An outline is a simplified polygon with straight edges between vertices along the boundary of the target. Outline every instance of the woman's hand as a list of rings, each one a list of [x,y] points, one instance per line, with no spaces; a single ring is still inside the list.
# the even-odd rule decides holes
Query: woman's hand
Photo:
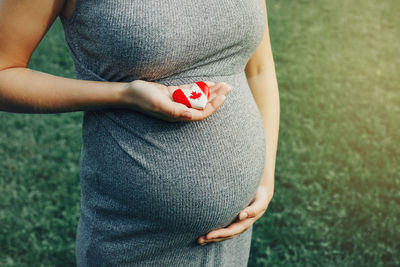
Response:
[[[123,88],[121,96],[121,103],[117,107],[130,108],[135,109],[147,114],[170,122],[179,121],[194,121],[203,120],[208,117],[213,113],[221,106],[225,99],[227,94],[231,91],[232,88],[224,82],[216,83],[208,81],[204,82],[210,87],[210,97],[207,104],[203,110],[196,109],[187,107],[183,104],[173,101],[172,96],[173,92],[178,88],[185,89],[189,89],[193,84],[188,84],[177,86],[167,86],[157,83],[140,80],[136,80],[129,83]]]
[[[272,193],[264,186],[260,185],[257,190],[256,194],[249,206],[248,206],[240,212],[236,221],[226,227],[211,231],[204,236],[200,236],[197,240],[198,244],[203,245],[212,242],[217,242],[228,239],[232,238],[242,233],[251,227],[254,222],[263,216],[272,198]]]

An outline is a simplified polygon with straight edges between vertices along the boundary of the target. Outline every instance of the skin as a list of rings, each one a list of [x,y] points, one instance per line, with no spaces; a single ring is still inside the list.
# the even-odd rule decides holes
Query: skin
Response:
[[[138,80],[129,83],[115,82],[86,81],[66,78],[32,70],[27,68],[31,55],[59,14],[69,19],[74,10],[76,0],[0,0],[0,111],[19,113],[56,113],[91,110],[103,108],[126,108],[133,109],[170,122],[203,120],[212,115],[223,103],[232,88],[229,84],[205,81],[210,87],[210,98],[204,110],[189,108],[182,104],[174,102],[171,97],[173,91],[177,88],[190,88],[190,84],[171,86],[165,86],[160,84]],[[266,158],[263,176],[252,203],[238,214],[237,221],[224,228],[214,230],[206,234],[207,240],[202,236],[197,239],[199,244],[205,244],[211,242],[217,242],[234,237],[245,231],[258,219],[264,214],[273,195],[274,189],[274,175],[279,123],[279,95],[267,24],[262,42],[248,62],[245,71],[250,88],[262,116],[266,139]],[[239,215],[245,213],[249,214],[247,218],[243,219]],[[265,2],[261,0],[263,4],[267,16]]]
[[[204,120],[217,110],[221,106],[231,89],[230,85],[223,83],[214,83],[210,81],[205,81],[210,87],[210,98],[204,110],[189,108],[172,100],[171,93],[176,88],[189,88],[190,85],[165,86],[160,84],[138,80],[128,83],[114,82],[86,81],[61,77],[33,70],[27,68],[31,56],[38,44],[59,15],[65,15],[69,18],[75,6],[65,0],[0,0],[0,111],[20,113],[55,113],[90,110],[102,108],[125,108],[137,110],[171,122],[180,120],[191,121]]]

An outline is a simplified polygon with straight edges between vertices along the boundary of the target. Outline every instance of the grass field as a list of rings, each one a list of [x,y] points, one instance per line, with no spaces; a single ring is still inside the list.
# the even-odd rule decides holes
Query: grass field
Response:
[[[276,172],[276,187],[275,194],[266,214],[255,223],[249,266],[400,266],[400,96],[399,85],[400,3],[396,0],[377,1],[367,0],[339,1],[295,1],[283,0],[279,1],[267,1],[271,39],[280,89],[281,105],[281,120]],[[15,114],[0,112],[0,266],[75,266],[75,234],[80,208],[79,165],[81,142],[81,112],[54,114]],[[64,44],[62,29],[58,20],[35,52],[30,63],[31,68],[66,77],[74,77],[73,65]]]

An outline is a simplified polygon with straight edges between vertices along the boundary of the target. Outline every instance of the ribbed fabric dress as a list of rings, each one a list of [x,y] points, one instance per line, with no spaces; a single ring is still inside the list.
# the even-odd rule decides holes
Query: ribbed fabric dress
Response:
[[[250,90],[244,72],[245,65],[261,41],[265,27],[265,17],[262,4],[260,0],[87,0],[77,0],[75,11],[70,19],[61,17],[67,45],[74,61],[77,78],[84,80],[129,82],[138,79],[169,85],[178,85],[202,81],[227,82],[233,89],[219,109],[205,120],[192,122],[168,122],[131,109],[111,108],[84,112],[80,169],[81,197],[81,210],[76,239],[76,257],[78,267],[93,266],[247,266],[251,243],[252,227],[234,238],[201,246],[196,243],[196,239],[212,230],[226,226],[235,220],[239,212],[250,203],[261,180],[265,161],[265,138],[261,115]]]

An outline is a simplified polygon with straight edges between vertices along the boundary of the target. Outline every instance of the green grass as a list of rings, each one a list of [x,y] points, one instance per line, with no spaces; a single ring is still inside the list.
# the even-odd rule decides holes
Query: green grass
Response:
[[[51,114],[17,114],[0,112],[0,266],[75,266],[74,250],[76,229],[80,208],[79,164],[81,143],[81,129],[82,112]],[[74,77],[73,63],[68,54],[64,41],[61,24],[58,20],[36,50],[30,63],[30,67],[49,73],[69,77]]]
[[[249,266],[400,266],[400,132],[398,128],[400,117],[399,67],[400,19],[400,5],[397,0],[377,1],[367,0],[339,1],[269,1],[268,6],[270,32],[280,90],[281,104],[281,120],[276,172],[276,187],[274,197],[265,215],[255,223]],[[54,114],[15,114],[2,112],[0,119],[0,266],[74,266],[75,235],[80,203],[79,168],[82,112]],[[46,72],[67,77],[74,77],[73,65],[65,46],[61,27],[58,20],[33,55],[30,67]]]
[[[400,133],[398,129],[400,118],[399,66],[400,60],[398,56],[400,36],[398,28],[400,5],[396,0],[379,2],[362,0],[345,1],[268,1],[271,37],[280,88],[281,104],[281,122],[277,164],[276,192],[265,217],[256,222],[250,265],[253,266],[400,266],[400,145]]]

